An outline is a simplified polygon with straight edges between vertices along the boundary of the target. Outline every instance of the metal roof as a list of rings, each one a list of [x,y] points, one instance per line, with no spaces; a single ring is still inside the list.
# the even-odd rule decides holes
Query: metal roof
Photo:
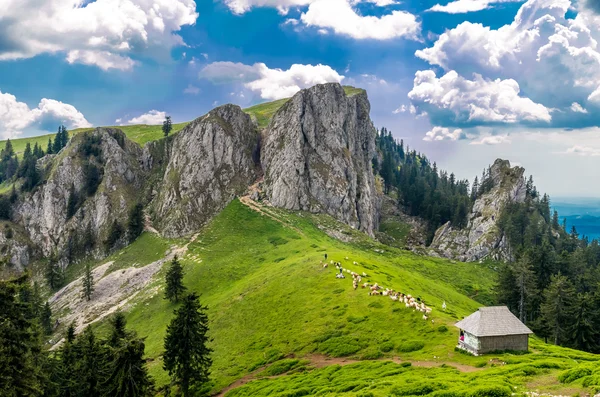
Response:
[[[482,307],[476,312],[456,323],[455,326],[477,337],[515,335],[532,334],[533,332],[526,326],[514,315],[510,311],[506,306],[494,306],[492,307]]]

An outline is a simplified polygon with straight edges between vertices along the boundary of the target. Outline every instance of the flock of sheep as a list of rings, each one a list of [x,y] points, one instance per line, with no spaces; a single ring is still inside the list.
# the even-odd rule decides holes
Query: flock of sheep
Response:
[[[416,299],[410,295],[398,292],[392,289],[380,287],[377,283],[371,284],[367,282],[360,284],[363,277],[367,277],[367,273],[363,272],[362,275],[343,267],[341,263],[332,261],[322,263],[323,268],[327,268],[330,264],[335,266],[339,273],[336,274],[336,278],[345,278],[344,272],[351,275],[353,279],[353,287],[355,291],[359,285],[364,289],[369,289],[368,296],[388,296],[391,300],[396,301],[401,303],[405,303],[406,308],[411,308],[416,311],[419,311],[423,313],[423,320],[427,320],[432,311],[432,308],[425,305],[420,298]],[[445,310],[446,306],[445,301],[442,306]],[[352,264],[359,265],[355,260]],[[348,260],[348,256],[344,259]]]

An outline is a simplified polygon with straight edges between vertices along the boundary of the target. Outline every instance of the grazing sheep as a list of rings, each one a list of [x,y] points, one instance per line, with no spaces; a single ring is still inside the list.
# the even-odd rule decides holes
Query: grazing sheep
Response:
[[[353,263],[354,265],[358,265],[358,264],[355,260]]]
[[[346,257],[345,256],[345,260],[348,260],[350,258]]]
[[[394,295],[390,296],[390,297],[393,301],[397,301],[398,299],[398,297]]]
[[[364,271],[362,274],[363,277],[367,277],[367,275]]]
[[[428,319],[427,315],[423,315],[423,320],[427,320]]]
[[[324,263],[323,266],[323,268],[327,268],[328,267],[328,263]]]
[[[442,308],[444,311],[446,310],[447,306],[445,301],[443,301]]]
[[[384,296],[388,296],[389,292],[386,290],[384,291],[383,291],[382,295]]]

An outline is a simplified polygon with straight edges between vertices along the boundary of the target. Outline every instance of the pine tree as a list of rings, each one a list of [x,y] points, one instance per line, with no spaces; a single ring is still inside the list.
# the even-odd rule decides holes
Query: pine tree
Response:
[[[121,312],[117,312],[110,321],[112,329],[108,344],[111,350],[108,377],[103,385],[105,395],[126,397],[143,396],[150,395],[153,384],[146,367],[146,362],[143,357],[145,348],[143,339],[139,339],[135,333],[126,330],[126,322],[125,317]]]
[[[166,276],[165,299],[168,299],[173,302],[177,302],[184,293],[186,288],[183,284],[183,277],[184,273],[181,265],[176,256],[175,256],[171,263],[170,267],[167,271]]]
[[[163,123],[162,130],[165,137],[167,137],[172,130],[172,126],[171,117],[167,115]]]
[[[62,276],[59,265],[54,254],[48,258],[48,261],[46,267],[46,279],[51,289],[54,290],[60,286],[62,282]]]
[[[78,385],[76,373],[77,367],[77,361],[81,359],[75,346],[74,347],[75,337],[75,331],[74,324],[70,324],[65,335],[65,341],[60,348],[59,355],[58,383],[61,397],[73,397],[78,396]]]
[[[182,306],[175,311],[175,317],[168,326],[165,339],[164,368],[180,388],[184,397],[190,396],[190,387],[200,388],[208,382],[212,361],[210,357],[212,350],[206,345],[210,341],[207,334],[208,330],[208,324],[207,307],[200,304],[198,295],[192,293],[184,298]]]
[[[131,210],[129,214],[128,226],[129,240],[133,241],[140,236],[143,231],[144,227],[144,217],[143,206],[141,203],[137,203]]]
[[[24,275],[16,279],[8,281],[0,281],[0,334],[0,391],[7,392],[9,396],[42,396],[42,378],[39,365],[42,349],[40,341],[36,334],[35,327],[35,319],[28,319],[28,303],[20,302],[17,298],[20,287],[28,283],[28,276]]]
[[[108,251],[113,248],[116,243],[120,240],[123,235],[124,231],[122,225],[115,219],[111,225],[111,227],[109,231],[108,236],[104,243],[106,250]]]
[[[569,332],[570,345],[574,348],[590,352],[598,352],[598,344],[597,342],[599,334],[597,321],[598,317],[598,310],[595,305],[592,295],[588,293],[578,293],[574,302],[573,318]]]
[[[98,397],[101,395],[100,382],[104,376],[105,364],[104,359],[106,356],[103,351],[102,346],[99,344],[91,327],[89,325],[80,337],[77,338],[75,348],[80,356],[76,364],[76,377],[78,388],[78,394],[83,396]]]
[[[573,308],[574,290],[571,282],[564,275],[559,274],[552,276],[550,284],[543,294],[544,300],[541,306],[541,316],[543,323],[547,328],[554,344],[558,345],[566,339],[567,335],[567,330],[573,319]]]
[[[85,267],[85,272],[83,280],[83,298],[84,298],[88,301],[90,301],[94,290],[94,280],[90,265],[87,263]]]
[[[518,298],[518,315],[521,322],[525,323],[526,321],[527,308],[532,299],[536,294],[535,281],[534,274],[532,270],[532,266],[529,260],[525,255],[520,260],[515,263],[513,267],[513,272],[515,279],[517,296]]]
[[[555,210],[554,209],[552,220],[552,229],[555,230],[559,230],[559,223],[558,212]]]
[[[51,136],[48,140],[48,143],[46,153],[49,154],[53,154],[53,142]]]
[[[55,136],[53,147],[53,153],[59,153],[63,146],[62,145],[63,140],[62,137],[62,126],[59,126],[57,134]]]
[[[45,335],[51,335],[53,330],[52,321],[52,313],[51,308],[48,302],[47,301],[43,307],[41,314],[41,325]]]

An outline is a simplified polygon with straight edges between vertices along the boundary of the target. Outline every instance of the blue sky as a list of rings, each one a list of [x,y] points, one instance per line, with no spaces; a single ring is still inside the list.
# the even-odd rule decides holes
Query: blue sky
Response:
[[[330,80],[367,89],[372,105],[371,115],[377,127],[385,126],[402,139],[460,177],[471,179],[498,157],[507,158],[533,174],[539,188],[556,196],[600,196],[600,184],[594,183],[600,175],[600,47],[600,17],[596,0],[439,0],[107,0],[85,1],[45,0],[0,0],[0,138],[35,136],[64,122],[69,128],[137,123],[158,124],[167,113],[176,121],[192,120],[218,105],[233,102],[243,107],[295,94],[298,89]]]

